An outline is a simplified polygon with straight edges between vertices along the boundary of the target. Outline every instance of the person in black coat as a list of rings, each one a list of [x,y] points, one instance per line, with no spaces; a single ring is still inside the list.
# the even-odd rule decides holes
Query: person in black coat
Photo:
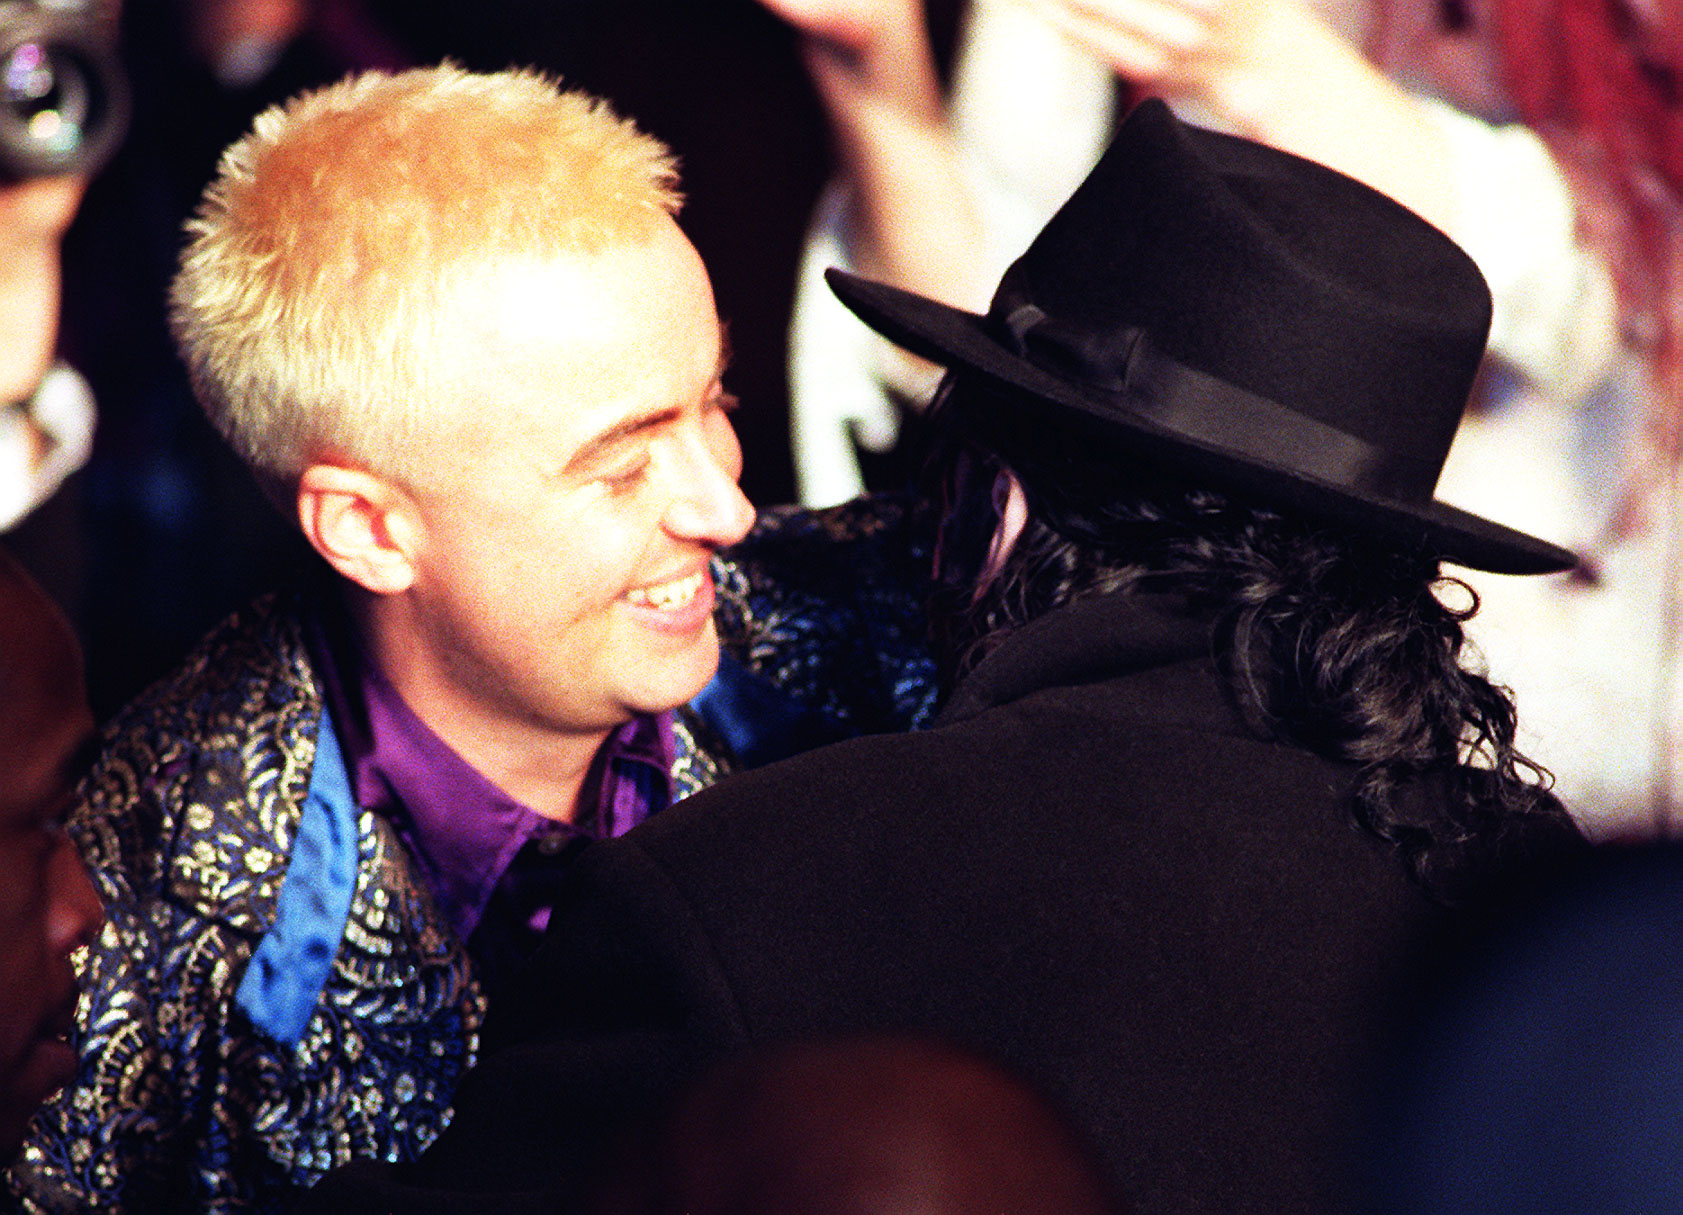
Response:
[[[1049,1097],[1099,1160],[1127,1211],[1332,1212],[1348,1209],[1345,1131],[1411,950],[1489,884],[1576,849],[1582,840],[1514,744],[1514,708],[1504,692],[1460,663],[1467,595],[1439,587],[1445,561],[1517,574],[1565,568],[1570,553],[1434,501],[1432,490],[1477,367],[1489,321],[1489,294],[1473,263],[1443,235],[1383,196],[1327,169],[1248,141],[1191,128],[1149,100],[1134,111],[1099,165],[1005,277],[986,317],[838,273],[831,285],[870,325],[951,371],[933,413],[935,494],[945,503],[932,611],[952,687],[933,729],[845,741],[737,778],[582,856],[520,995],[504,1004],[488,1057],[461,1087],[455,1124],[412,1170],[365,1168],[328,1178],[306,1210],[415,1210],[562,1210],[581,1193],[605,1134],[660,1101],[708,1060],[774,1042],[880,1032],[929,1034],[1001,1062]]]

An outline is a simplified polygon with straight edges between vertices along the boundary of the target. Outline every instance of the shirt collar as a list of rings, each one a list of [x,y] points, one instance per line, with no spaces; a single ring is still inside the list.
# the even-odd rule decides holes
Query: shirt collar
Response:
[[[344,613],[319,612],[308,631],[329,707],[334,717],[357,805],[388,818],[416,858],[423,878],[444,915],[464,941],[472,934],[493,892],[523,845],[537,838],[620,835],[669,802],[674,745],[671,713],[637,717],[618,728],[604,743],[580,796],[584,811],[576,825],[550,820],[513,798],[459,755],[414,713],[357,640]]]

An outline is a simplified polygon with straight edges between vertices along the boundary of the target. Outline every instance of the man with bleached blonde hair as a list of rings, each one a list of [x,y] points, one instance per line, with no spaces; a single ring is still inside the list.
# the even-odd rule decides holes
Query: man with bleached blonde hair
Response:
[[[87,961],[79,1076],[36,1123],[10,1184],[26,1209],[266,1211],[337,1163],[413,1157],[445,1124],[456,1078],[474,1057],[484,1007],[543,932],[566,859],[585,839],[619,834],[715,774],[683,711],[718,666],[712,555],[748,530],[718,316],[702,261],[676,224],[677,175],[666,149],[598,102],[529,71],[476,75],[450,66],[352,78],[269,111],[227,152],[194,220],[172,297],[174,330],[204,408],[322,557],[319,582],[264,599],[211,633],[183,666],[116,717],[72,823],[108,912]]]

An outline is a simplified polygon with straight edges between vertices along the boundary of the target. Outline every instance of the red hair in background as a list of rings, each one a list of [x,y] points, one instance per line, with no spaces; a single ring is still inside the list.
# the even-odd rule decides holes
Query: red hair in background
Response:
[[[1668,704],[1657,713],[1651,743],[1656,762],[1652,790],[1655,829],[1663,836],[1678,836],[1682,827],[1674,766],[1678,737],[1674,702],[1683,643],[1683,86],[1683,0],[1485,0],[1502,77],[1519,117],[1542,136],[1573,183],[1581,223],[1614,272],[1628,342],[1647,360],[1651,381],[1643,443],[1637,448],[1614,514],[1602,536],[1605,542],[1658,526],[1663,538],[1663,617],[1655,687]],[[1594,571],[1598,558],[1592,548],[1584,569]]]
[[[1651,360],[1659,391],[1655,438],[1674,455],[1683,426],[1683,113],[1683,4],[1676,0],[1485,0],[1493,39],[1507,89],[1519,116],[1546,140],[1574,184],[1587,232],[1607,258],[1617,281],[1629,340]]]

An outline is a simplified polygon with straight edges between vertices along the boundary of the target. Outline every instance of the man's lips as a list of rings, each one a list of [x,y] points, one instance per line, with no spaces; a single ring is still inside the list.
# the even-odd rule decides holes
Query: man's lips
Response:
[[[690,574],[665,583],[632,589],[625,594],[626,600],[636,606],[653,608],[660,611],[677,611],[689,605],[701,591],[706,581],[706,569],[699,569]]]
[[[622,595],[621,601],[636,617],[642,626],[670,636],[691,639],[711,621],[714,604],[714,588],[709,568],[703,565],[690,573],[661,582],[638,587]]]

